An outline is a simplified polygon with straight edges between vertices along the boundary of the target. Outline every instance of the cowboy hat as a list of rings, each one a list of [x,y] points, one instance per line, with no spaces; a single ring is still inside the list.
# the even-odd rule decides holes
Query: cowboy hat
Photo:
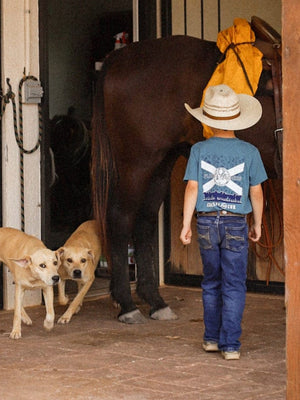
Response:
[[[220,84],[222,85],[210,86],[206,90],[203,106],[192,109],[188,104],[184,104],[187,111],[197,119],[206,125],[215,128],[226,130],[241,130],[250,127],[258,122],[262,114],[262,108],[260,102],[255,98],[246,94],[237,94],[228,86],[224,84]]]

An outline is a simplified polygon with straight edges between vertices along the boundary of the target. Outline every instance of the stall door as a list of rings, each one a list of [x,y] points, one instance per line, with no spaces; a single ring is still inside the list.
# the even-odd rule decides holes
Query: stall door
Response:
[[[263,237],[259,245],[250,247],[248,269],[248,285],[250,289],[277,292],[283,292],[284,288],[283,228],[282,219],[282,180],[274,180],[267,182],[264,188],[266,199],[266,206],[264,214],[264,224]],[[166,205],[168,217],[165,224],[171,224],[165,228],[168,233],[166,244],[167,251],[166,255],[165,282],[169,283],[199,285],[202,275],[202,265],[197,242],[196,219],[193,224],[193,240],[191,245],[183,246],[179,240],[182,221],[183,200],[185,187],[183,180],[186,163],[185,158],[180,158],[177,162],[173,171],[171,180],[169,201]],[[235,17],[245,18],[250,22],[253,11],[248,9],[246,2],[241,1],[237,7],[236,2],[228,1],[225,8],[224,2],[218,1],[213,3],[203,0],[185,1],[172,1],[172,34],[186,34],[204,39],[216,41],[218,31],[231,26]],[[255,13],[270,24],[280,32],[281,5],[280,1],[273,2],[274,7],[271,12],[265,3],[256,1]]]

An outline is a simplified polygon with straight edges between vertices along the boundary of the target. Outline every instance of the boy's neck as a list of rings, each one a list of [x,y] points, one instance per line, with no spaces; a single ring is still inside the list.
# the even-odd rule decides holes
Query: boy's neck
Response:
[[[214,134],[214,137],[229,138],[236,138],[235,133],[233,130],[225,130],[213,128],[211,128]]]

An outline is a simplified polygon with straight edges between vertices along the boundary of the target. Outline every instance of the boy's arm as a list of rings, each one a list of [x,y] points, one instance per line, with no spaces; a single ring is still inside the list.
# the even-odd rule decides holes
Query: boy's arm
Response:
[[[180,239],[184,245],[191,243],[192,232],[191,228],[191,224],[192,218],[194,214],[198,193],[198,181],[189,180],[186,187],[184,199],[183,214],[183,227],[180,235]]]
[[[257,242],[260,239],[261,235],[262,216],[263,212],[263,193],[262,189],[261,184],[253,186],[250,186],[250,191],[249,193],[253,211],[253,223],[249,230],[249,237],[253,242]]]

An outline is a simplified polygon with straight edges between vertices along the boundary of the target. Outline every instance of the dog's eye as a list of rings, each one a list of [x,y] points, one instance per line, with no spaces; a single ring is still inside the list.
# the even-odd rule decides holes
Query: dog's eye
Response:
[[[71,258],[67,258],[67,261],[70,263],[72,263],[72,259]]]
[[[46,268],[46,264],[42,263],[39,265],[41,268]]]
[[[59,262],[55,261],[52,263],[56,266],[58,263]]]
[[[81,263],[85,263],[86,261],[85,257],[84,259],[83,257],[81,260]]]

